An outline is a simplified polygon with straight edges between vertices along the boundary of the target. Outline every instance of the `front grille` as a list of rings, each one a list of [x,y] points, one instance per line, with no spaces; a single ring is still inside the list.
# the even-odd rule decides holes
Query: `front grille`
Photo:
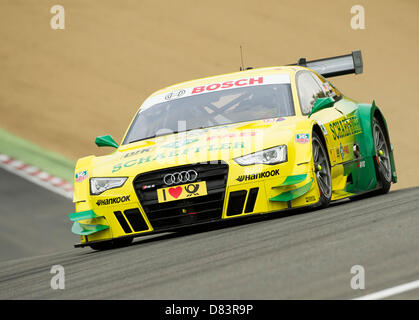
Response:
[[[227,211],[227,216],[231,216],[238,215],[242,213],[247,193],[247,191],[245,190],[241,190],[239,191],[235,191],[230,193],[228,206]]]
[[[253,212],[257,197],[259,189],[260,188],[253,188],[249,190],[249,193],[246,205],[245,212],[246,213],[248,213]]]
[[[115,211],[114,214],[124,231],[124,232],[128,234],[128,233],[132,233],[132,231],[125,218],[121,211]]]
[[[142,215],[138,208],[132,208],[134,209],[129,209],[124,211],[124,214],[120,211],[115,211],[114,214],[121,226],[125,233],[129,234],[133,232],[131,228],[132,227],[135,232],[144,231],[148,229],[148,227],[142,216]],[[131,225],[131,227],[130,226],[128,223],[126,219],[128,219],[128,220]]]
[[[150,222],[154,229],[157,230],[203,222],[220,219],[221,218],[223,205],[228,172],[228,165],[223,162],[215,164],[211,163],[181,166],[139,174],[134,180],[134,187],[140,203],[145,211]],[[168,187],[163,181],[163,177],[167,174],[177,172],[191,170],[198,172],[198,179],[193,182],[205,181],[207,188],[207,195],[198,197],[167,202],[162,203],[158,203],[156,189]]]
[[[138,208],[132,208],[134,209],[129,209],[124,211],[124,213],[131,225],[135,232],[144,231],[148,229],[148,227],[142,216],[142,215]]]

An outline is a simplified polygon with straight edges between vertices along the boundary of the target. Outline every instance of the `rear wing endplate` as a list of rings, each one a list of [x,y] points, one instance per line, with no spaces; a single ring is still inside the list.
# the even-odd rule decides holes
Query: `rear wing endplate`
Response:
[[[309,68],[320,74],[324,77],[331,77],[344,75],[349,74],[359,74],[363,72],[363,64],[361,52],[362,51],[358,50],[354,51],[350,54],[322,59],[307,61],[306,58],[300,58],[297,64],[290,64],[293,65],[297,65]]]

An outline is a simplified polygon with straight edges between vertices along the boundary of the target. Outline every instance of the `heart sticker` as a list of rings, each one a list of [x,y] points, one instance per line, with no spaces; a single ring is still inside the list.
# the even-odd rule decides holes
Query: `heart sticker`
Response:
[[[178,186],[178,187],[169,188],[169,190],[168,191],[171,196],[177,199],[181,194],[182,192],[182,187]]]

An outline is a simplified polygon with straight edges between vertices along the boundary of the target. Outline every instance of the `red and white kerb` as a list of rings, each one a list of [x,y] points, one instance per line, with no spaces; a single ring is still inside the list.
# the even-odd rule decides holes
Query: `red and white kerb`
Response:
[[[13,158],[7,155],[0,153],[0,167],[19,176],[51,191],[59,194],[67,198],[72,199],[73,197],[74,188],[73,184],[61,178],[52,175],[47,172],[40,169],[32,165],[27,164],[19,160]]]

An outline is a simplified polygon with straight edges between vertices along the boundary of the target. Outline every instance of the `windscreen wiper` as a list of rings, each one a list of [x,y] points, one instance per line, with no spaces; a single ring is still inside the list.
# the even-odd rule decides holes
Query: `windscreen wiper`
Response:
[[[176,134],[193,130],[204,129],[206,128],[204,127],[200,126],[202,127],[187,129],[188,130],[176,131],[170,132],[163,134],[159,135],[155,134],[147,137],[131,141],[128,143],[133,143],[145,140],[151,139],[157,137],[165,136],[171,134]]]
[[[155,134],[153,135],[148,137],[135,140],[130,141],[129,143],[133,143],[145,140],[151,139],[156,137],[157,135]]]
[[[174,131],[173,134],[176,134],[190,131],[195,130],[201,130],[207,128],[202,126],[197,128],[192,128],[180,131]]]

